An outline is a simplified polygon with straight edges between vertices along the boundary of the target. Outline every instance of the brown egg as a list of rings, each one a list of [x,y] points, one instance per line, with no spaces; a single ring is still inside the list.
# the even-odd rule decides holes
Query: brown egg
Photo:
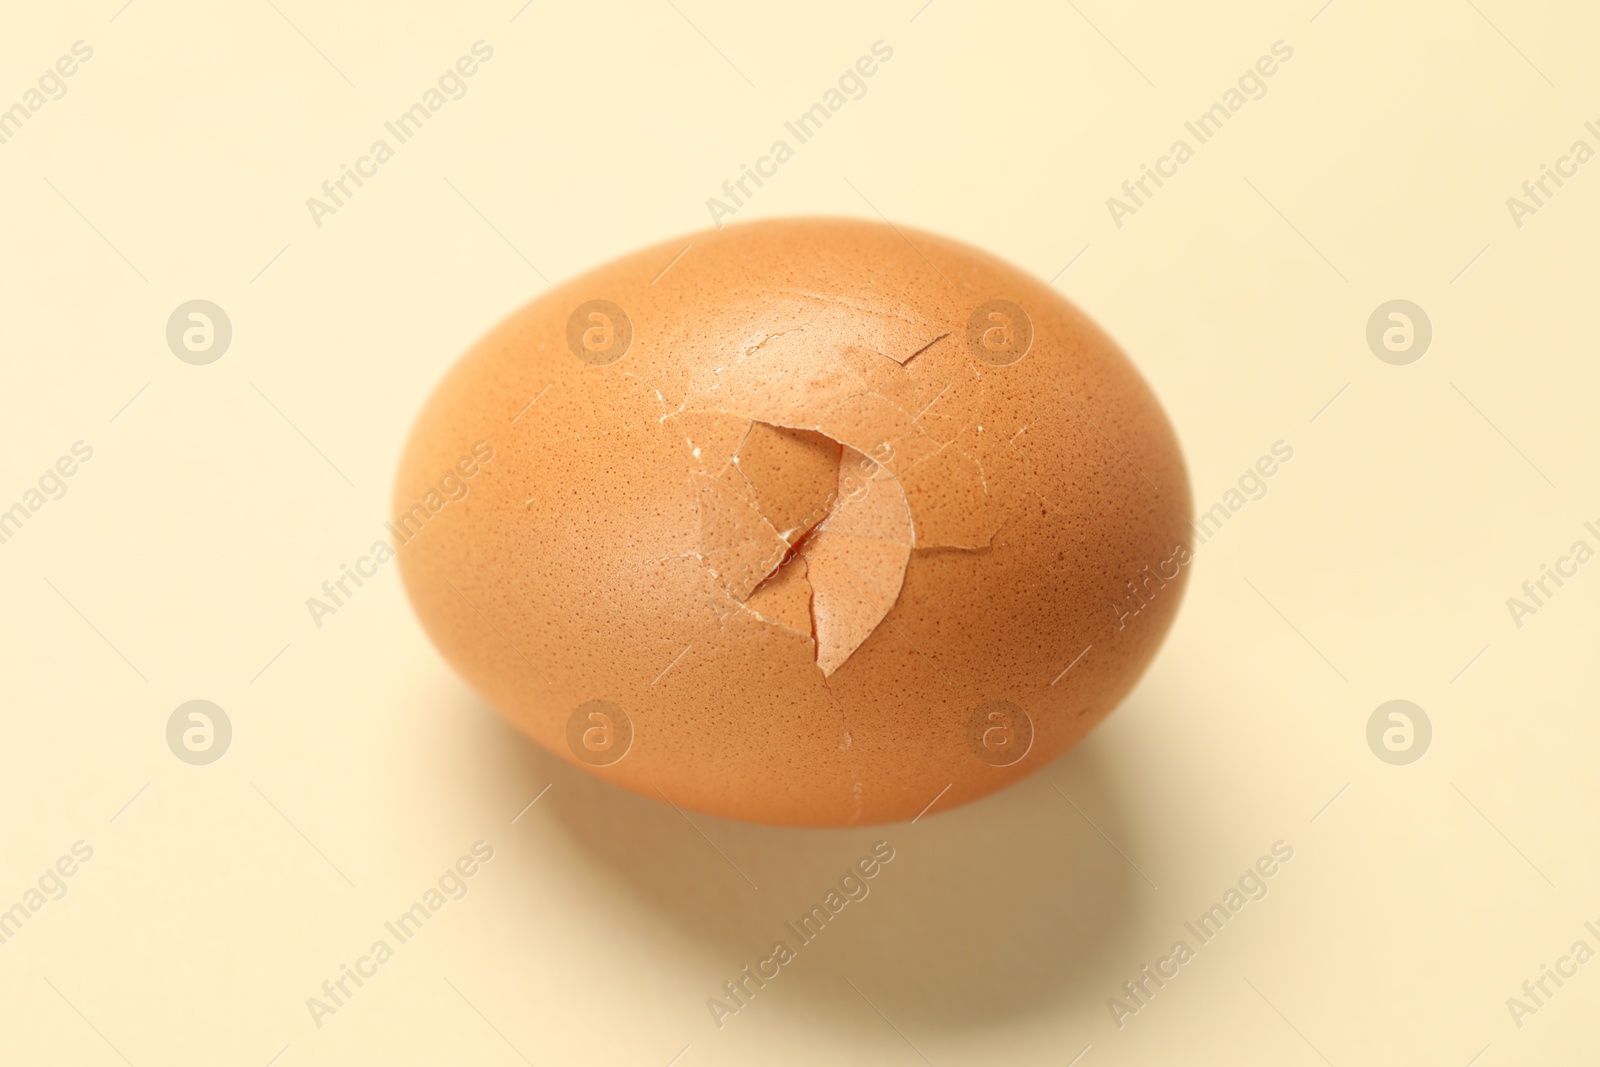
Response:
[[[1156,651],[1178,606],[1189,560],[1190,493],[1181,453],[1157,400],[1114,342],[1049,286],[979,250],[935,235],[850,219],[788,219],[732,226],[645,249],[553,288],[497,326],[457,363],[427,402],[406,448],[396,487],[394,522],[405,583],[423,624],[445,657],[493,707],[549,750],[644,795],[727,817],[791,825],[849,825],[911,818],[978,798],[1030,774],[1075,744],[1126,695]]]

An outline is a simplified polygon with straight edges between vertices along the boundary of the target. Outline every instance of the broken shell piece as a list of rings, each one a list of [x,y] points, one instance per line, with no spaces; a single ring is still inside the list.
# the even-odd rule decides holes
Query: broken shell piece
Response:
[[[880,467],[852,449],[845,449],[839,472],[839,500],[812,538],[801,549],[812,589],[817,663],[824,675],[832,675],[878,627],[898,599],[911,553],[912,532],[904,494],[896,480]]]
[[[802,555],[794,555],[755,589],[744,606],[764,621],[784,628],[813,641],[812,626],[813,589],[808,579],[806,558]]]
[[[817,433],[754,422],[732,461],[750,487],[754,505],[790,547],[826,516],[836,494],[841,451],[839,443]]]
[[[750,499],[748,488],[731,466],[719,477],[695,476],[700,516],[700,541],[702,558],[734,600],[743,602],[786,558],[790,546]]]

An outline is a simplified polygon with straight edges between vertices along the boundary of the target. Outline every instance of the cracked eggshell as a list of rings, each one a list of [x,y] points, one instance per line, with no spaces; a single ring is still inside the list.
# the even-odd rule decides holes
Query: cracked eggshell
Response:
[[[492,706],[551,751],[641,794],[727,817],[790,825],[851,825],[913,818],[938,796],[938,811],[995,791],[1041,767],[1080,740],[1132,687],[1168,630],[1186,579],[1192,498],[1173,430],[1138,373],[1102,330],[1047,285],[977,249],[933,235],[855,220],[794,219],[736,225],[647,248],[553,288],[502,322],[457,362],[427,402],[406,447],[395,490],[395,523],[403,581],[426,629],[445,657]]]

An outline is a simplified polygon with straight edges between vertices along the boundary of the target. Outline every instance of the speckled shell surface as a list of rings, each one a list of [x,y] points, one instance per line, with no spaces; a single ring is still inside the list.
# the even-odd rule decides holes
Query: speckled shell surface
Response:
[[[1190,560],[1190,492],[1181,454],[1163,411],[1132,364],[1084,314],[1042,282],[970,246],[903,227],[839,219],[789,219],[728,226],[645,249],[553,288],[500,323],[453,367],[426,403],[402,456],[393,513],[405,585],[424,627],[450,664],[500,713],[550,750],[629,790],[730,818],[791,825],[845,825],[912,819],[937,797],[939,811],[996,791],[1036,770],[1076,743],[1126,695],[1155,653],[1178,607]]]

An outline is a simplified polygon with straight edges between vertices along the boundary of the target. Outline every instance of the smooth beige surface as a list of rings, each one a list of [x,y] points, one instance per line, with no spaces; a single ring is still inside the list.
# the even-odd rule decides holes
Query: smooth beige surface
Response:
[[[1572,3],[1121,5],[831,4],[783,11],[733,4],[357,6],[112,2],[18,7],[0,37],[0,105],[10,105],[80,39],[95,53],[0,151],[5,205],[0,505],[10,507],[81,439],[94,453],[0,550],[5,745],[0,760],[0,907],[19,901],[80,840],[94,853],[0,950],[0,1061],[55,1064],[599,1063],[1021,1063],[1499,1064],[1580,1062],[1595,1053],[1600,963],[1585,963],[1517,1026],[1506,1003],[1600,926],[1594,692],[1600,569],[1585,563],[1517,627],[1505,602],[1600,527],[1592,324],[1600,173],[1590,161],[1517,227],[1505,201],[1600,126],[1593,11]],[[1220,501],[1279,440],[1295,453],[1200,551],[1176,627],[1140,688],[1080,748],[1011,791],[880,831],[784,831],[695,817],[592,781],[523,740],[467,692],[425,641],[388,563],[318,629],[305,603],[381,537],[400,445],[427,389],[484,329],[552,281],[711,222],[706,203],[882,39],[895,53],[735,216],[876,213],[982,246],[1054,283],[1114,336],[1155,388],[1183,444],[1200,510]],[[881,839],[895,850],[869,887],[719,1030],[706,1004]],[[481,39],[495,56],[319,230],[305,204]],[[1119,229],[1105,205],[1281,39],[1294,56]],[[319,1029],[306,1005],[464,856],[473,877]],[[163,336],[174,307],[201,297],[227,309],[233,346],[209,367],[180,363]],[[211,766],[185,765],[166,746],[167,719],[189,699],[214,700],[232,720],[232,747]],[[1409,367],[1381,363],[1364,339],[1372,310],[1397,297],[1427,309],[1433,346]],[[1368,716],[1396,697],[1425,708],[1435,736],[1420,762],[1392,767],[1367,748]],[[1294,851],[1208,945],[1185,931],[1281,840]],[[1194,956],[1119,1030],[1106,1003],[1182,938]]]

